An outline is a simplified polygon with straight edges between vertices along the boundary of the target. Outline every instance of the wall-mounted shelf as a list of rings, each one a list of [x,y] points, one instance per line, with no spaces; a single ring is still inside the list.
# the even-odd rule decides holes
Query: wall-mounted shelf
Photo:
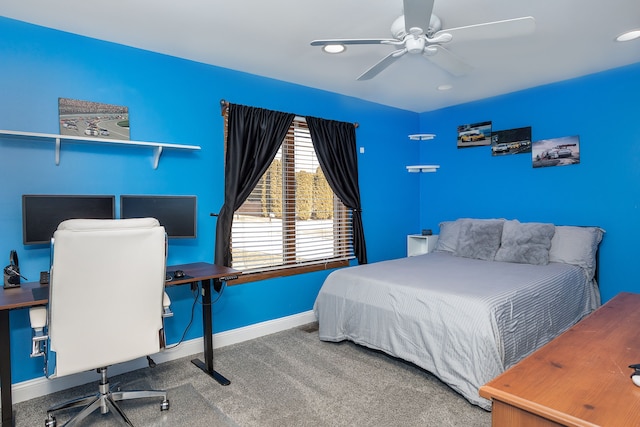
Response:
[[[421,140],[419,141],[426,140],[430,140],[434,138],[435,138],[436,135],[434,134],[410,134],[409,137],[410,140]]]
[[[55,163],[59,166],[60,160],[61,141],[71,141],[85,143],[110,144],[138,146],[146,146],[153,147],[154,151],[153,158],[153,168],[157,169],[160,157],[164,148],[165,149],[200,150],[201,146],[189,145],[185,145],[157,142],[152,142],[125,140],[96,138],[55,134],[29,132],[6,130],[0,130],[0,135],[6,135],[24,137],[47,139],[51,139],[55,140]]]
[[[424,172],[424,173],[431,172],[436,172],[439,167],[441,166],[437,165],[416,165],[412,166],[408,166],[406,167],[409,173],[415,173]]]
[[[436,172],[440,165],[412,165],[407,167],[408,172],[413,173],[417,173],[421,172],[425,173],[432,172]],[[410,134],[409,137],[410,140],[424,141],[433,139],[437,135],[433,134],[420,133],[422,134]]]

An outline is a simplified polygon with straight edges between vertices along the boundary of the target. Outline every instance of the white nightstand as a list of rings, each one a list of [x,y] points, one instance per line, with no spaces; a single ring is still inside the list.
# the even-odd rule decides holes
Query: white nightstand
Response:
[[[435,248],[438,237],[438,235],[428,235],[415,234],[407,236],[407,256],[414,256],[429,253]]]

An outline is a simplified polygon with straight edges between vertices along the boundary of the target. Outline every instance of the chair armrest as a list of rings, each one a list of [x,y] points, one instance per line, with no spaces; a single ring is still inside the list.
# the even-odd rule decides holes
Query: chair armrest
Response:
[[[30,320],[31,328],[37,331],[42,331],[47,324],[47,311],[46,307],[42,306],[35,307],[31,307],[29,310],[29,316]]]
[[[47,325],[47,309],[43,306],[38,306],[29,308],[29,315],[31,327],[33,329],[32,342],[32,349],[30,357],[37,357],[45,355],[46,347],[46,342],[48,339],[48,335],[46,335],[44,330]]]
[[[173,313],[170,308],[171,301],[166,291],[165,290],[163,297],[163,317],[172,317]]]

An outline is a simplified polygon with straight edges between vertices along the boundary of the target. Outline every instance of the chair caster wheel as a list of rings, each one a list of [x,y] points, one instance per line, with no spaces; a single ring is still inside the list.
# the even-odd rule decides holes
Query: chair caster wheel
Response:
[[[161,404],[160,409],[162,410],[160,411],[165,411],[169,410],[170,404],[169,405],[169,400],[164,400]]]
[[[55,417],[53,416],[48,416],[46,420],[45,421],[45,427],[55,427],[57,426],[57,422]]]

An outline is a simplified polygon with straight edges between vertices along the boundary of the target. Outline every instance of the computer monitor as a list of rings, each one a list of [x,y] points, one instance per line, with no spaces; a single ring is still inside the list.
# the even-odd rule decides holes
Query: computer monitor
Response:
[[[197,238],[197,196],[191,196],[143,195],[120,195],[120,218],[129,218],[152,217],[157,219],[165,228],[168,238]]]
[[[60,223],[65,220],[82,218],[95,219],[115,219],[115,195],[22,195],[23,245],[49,244],[54,233]]]

